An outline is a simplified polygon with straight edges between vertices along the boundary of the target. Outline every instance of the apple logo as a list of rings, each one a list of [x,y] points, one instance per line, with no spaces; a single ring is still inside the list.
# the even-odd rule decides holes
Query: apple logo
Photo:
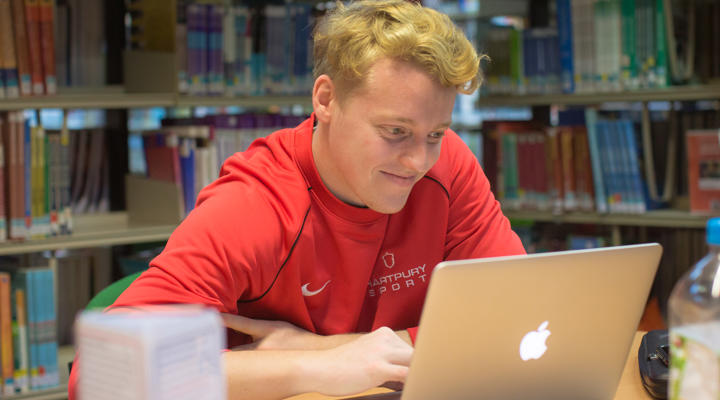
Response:
[[[521,341],[519,350],[521,359],[525,361],[532,359],[538,359],[547,351],[546,341],[551,333],[547,328],[549,321],[543,321],[536,331],[528,332]]]

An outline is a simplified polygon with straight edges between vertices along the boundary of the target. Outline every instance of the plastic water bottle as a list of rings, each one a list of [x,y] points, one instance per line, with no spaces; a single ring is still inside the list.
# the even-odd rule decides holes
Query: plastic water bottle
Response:
[[[670,349],[671,357],[670,365],[669,396],[670,400],[720,400],[720,217],[708,220],[706,236],[710,252],[692,267],[675,285],[669,300]]]

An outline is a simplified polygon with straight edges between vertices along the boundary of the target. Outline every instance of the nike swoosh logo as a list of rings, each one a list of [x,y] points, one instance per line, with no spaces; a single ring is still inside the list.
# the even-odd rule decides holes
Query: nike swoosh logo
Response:
[[[314,296],[318,294],[324,290],[326,286],[330,283],[329,279],[320,289],[313,291],[308,290],[309,283],[304,284],[301,288],[303,296],[310,297],[310,296]]]

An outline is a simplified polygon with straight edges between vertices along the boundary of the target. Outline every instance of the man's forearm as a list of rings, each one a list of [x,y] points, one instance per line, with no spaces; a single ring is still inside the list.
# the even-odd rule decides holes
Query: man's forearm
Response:
[[[228,393],[228,399],[279,399],[306,392],[313,391],[319,377],[308,370],[307,366],[311,364],[316,352],[310,351],[231,351],[223,354]]]
[[[364,334],[358,333],[352,333],[348,334],[343,334],[324,336],[317,335],[312,341],[312,344],[309,343],[309,348],[320,350],[333,348],[350,342],[358,338]],[[400,331],[394,331],[403,341],[412,346],[413,344],[407,330]]]
[[[384,327],[367,334],[356,334],[325,336],[318,336],[310,343],[306,343],[302,350],[283,349],[239,350],[223,353],[228,390],[228,398],[276,399],[283,398],[306,392],[317,392],[333,396],[351,395],[390,382],[404,382],[413,350],[400,335],[388,328]]]

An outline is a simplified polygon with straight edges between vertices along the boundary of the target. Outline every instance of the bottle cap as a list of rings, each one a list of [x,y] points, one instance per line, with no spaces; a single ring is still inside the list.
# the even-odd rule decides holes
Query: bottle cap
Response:
[[[713,245],[720,245],[720,218],[712,218],[707,221],[706,230],[706,240],[708,244]]]

